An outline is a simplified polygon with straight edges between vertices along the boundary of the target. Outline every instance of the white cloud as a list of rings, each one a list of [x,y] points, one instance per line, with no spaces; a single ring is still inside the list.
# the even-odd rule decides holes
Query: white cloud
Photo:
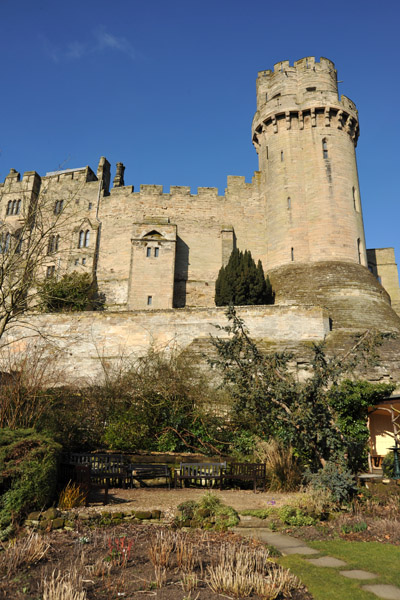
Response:
[[[78,59],[82,58],[87,51],[87,45],[83,43],[76,41],[69,43],[65,52],[65,57],[71,59]]]
[[[98,45],[98,49],[101,50],[109,48],[119,51],[127,55],[129,58],[134,59],[136,56],[135,50],[129,41],[124,36],[118,37],[113,35],[107,32],[102,28],[97,31],[95,35],[97,39]]]
[[[122,36],[118,36],[108,32],[103,26],[93,31],[88,41],[81,42],[77,40],[70,42],[65,46],[56,45],[47,38],[43,36],[40,37],[45,52],[52,61],[56,63],[65,60],[79,60],[88,55],[115,51],[124,54],[133,61],[136,57],[136,53],[134,48],[128,39]]]

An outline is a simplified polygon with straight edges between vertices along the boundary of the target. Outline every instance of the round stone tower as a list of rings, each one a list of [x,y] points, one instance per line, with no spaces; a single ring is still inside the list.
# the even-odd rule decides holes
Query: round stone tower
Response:
[[[383,317],[389,329],[398,328],[400,321],[391,309],[389,296],[367,269],[366,249],[355,150],[359,133],[358,116],[355,104],[345,96],[338,97],[337,76],[334,63],[322,57],[318,63],[314,57],[306,57],[290,66],[288,61],[277,63],[272,71],[259,71],[257,82],[257,108],[252,127],[253,142],[258,153],[261,188],[265,198],[266,232],[265,267],[269,274],[279,303],[318,303],[326,306],[332,315],[333,325],[348,327],[382,326]]]

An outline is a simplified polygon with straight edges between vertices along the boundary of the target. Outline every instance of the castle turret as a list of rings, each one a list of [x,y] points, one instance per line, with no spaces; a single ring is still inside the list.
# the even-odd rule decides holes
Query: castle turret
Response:
[[[355,150],[359,133],[358,114],[355,104],[345,96],[338,97],[337,76],[334,63],[324,58],[317,62],[314,57],[306,57],[290,66],[288,61],[277,63],[272,71],[259,71],[257,82],[257,108],[252,127],[253,142],[258,153],[261,188],[265,198],[266,232],[265,266],[275,287],[277,301],[285,303],[296,302],[320,303],[333,309],[334,322],[367,325],[368,318],[372,326],[393,313],[382,308],[390,303],[389,297],[373,276],[368,273],[365,240]],[[368,306],[381,305],[383,313],[357,314]],[[347,305],[344,298],[357,297],[357,304]]]
[[[253,123],[253,141],[259,156],[259,166],[266,195],[267,263],[269,269],[292,262],[312,262],[324,260],[336,260],[367,264],[355,151],[359,131],[357,109],[347,97],[338,98],[336,71],[332,62],[322,58],[319,63],[310,57],[297,61],[292,68],[287,61],[276,64],[273,71],[263,71],[258,74],[257,87],[257,111]]]

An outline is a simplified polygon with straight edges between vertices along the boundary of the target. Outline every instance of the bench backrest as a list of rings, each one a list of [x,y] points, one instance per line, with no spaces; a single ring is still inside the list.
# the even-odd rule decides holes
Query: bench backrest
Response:
[[[266,475],[266,467],[265,463],[230,463],[229,468],[229,473],[234,476],[242,476],[257,477],[264,478]]]
[[[110,473],[121,474],[125,473],[128,465],[127,457],[123,455],[107,454],[75,453],[71,453],[63,457],[63,461],[65,464],[77,466],[89,466],[92,473]]]
[[[226,462],[221,463],[180,463],[180,477],[191,477],[195,478],[206,477],[210,478],[215,477],[219,477],[225,472],[226,466]]]
[[[170,468],[168,465],[160,464],[142,464],[130,463],[129,468],[133,473],[138,475],[149,474],[158,474],[168,476],[170,475]]]

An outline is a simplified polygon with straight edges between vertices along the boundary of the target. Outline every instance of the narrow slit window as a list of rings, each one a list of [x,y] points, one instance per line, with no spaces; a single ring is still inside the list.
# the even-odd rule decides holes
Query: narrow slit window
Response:
[[[157,257],[159,256],[159,248],[157,247],[155,248],[154,249],[154,256]]]
[[[16,201],[15,199],[12,203],[12,207],[11,214],[13,214],[13,215],[17,213],[15,213],[16,209]]]
[[[58,200],[60,201],[56,201],[54,208],[54,214],[57,215],[61,213],[63,208],[63,200]]]
[[[323,158],[326,159],[328,158],[328,147],[327,140],[325,139],[323,139],[322,144],[323,154]]]
[[[287,199],[287,208],[290,209],[291,209],[291,199],[289,196]]]
[[[265,101],[268,101],[268,93],[266,93],[265,96]]]
[[[152,296],[148,296],[147,299],[147,305],[149,306],[153,305],[152,304],[153,297]]]
[[[20,213],[21,201],[20,199],[19,199],[16,204],[15,213],[16,214],[18,215]]]
[[[359,202],[357,189],[354,187],[352,188],[353,198],[353,202],[354,210],[358,212],[360,211],[360,206]]]
[[[281,162],[285,161],[284,160],[284,152],[282,149],[281,154]]]
[[[151,257],[151,247],[147,247],[146,250],[146,257]]]
[[[359,264],[361,264],[361,241],[359,237],[357,240],[357,244],[358,260]]]
[[[294,261],[294,249],[292,246],[291,251],[291,261]]]
[[[86,230],[84,238],[84,247],[89,247],[90,235],[90,230]]]
[[[78,248],[82,248],[84,243],[84,238],[85,234],[83,230],[81,230],[79,234],[78,247]]]
[[[7,208],[6,215],[10,215],[12,210],[12,201],[10,200],[7,205]]]
[[[20,233],[17,238],[17,242],[15,252],[19,254],[20,252],[21,254],[22,247],[23,237],[22,239],[22,234]]]
[[[82,265],[86,265],[86,258],[82,258]]]
[[[89,210],[92,209],[92,202],[89,202],[88,207]]]
[[[266,158],[268,161],[269,157],[269,153],[268,146],[266,146]]]

